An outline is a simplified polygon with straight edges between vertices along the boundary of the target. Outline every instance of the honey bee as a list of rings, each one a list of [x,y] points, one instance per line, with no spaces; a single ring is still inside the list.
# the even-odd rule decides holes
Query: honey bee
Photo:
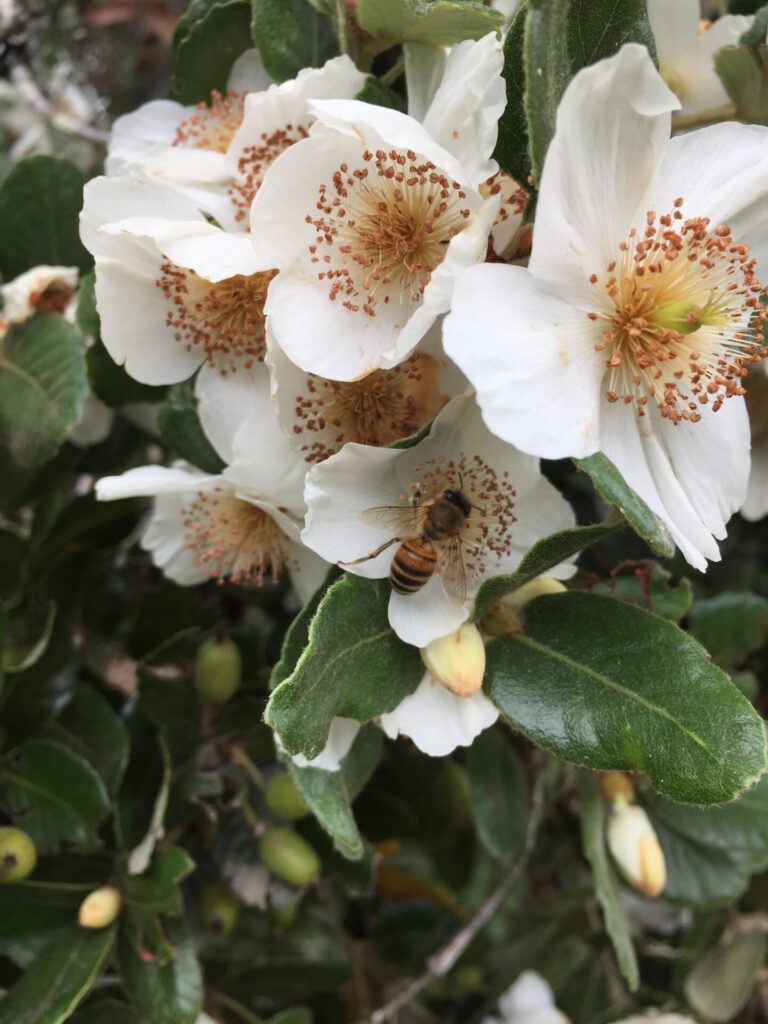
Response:
[[[394,592],[405,595],[415,593],[426,585],[439,567],[445,589],[463,602],[466,598],[466,575],[462,551],[462,535],[474,506],[460,489],[446,489],[438,497],[422,503],[417,493],[409,506],[387,506],[368,509],[363,514],[363,519],[373,524],[391,526],[396,535],[367,555],[353,561],[339,563],[343,565],[355,565],[372,559],[392,545],[398,543],[390,568],[389,579]]]

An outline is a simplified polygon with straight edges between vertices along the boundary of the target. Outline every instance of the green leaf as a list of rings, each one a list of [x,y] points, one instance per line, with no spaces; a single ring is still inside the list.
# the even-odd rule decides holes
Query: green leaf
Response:
[[[55,853],[62,841],[85,852],[93,851],[98,845],[97,831],[110,809],[105,786],[95,769],[84,759],[58,742],[44,739],[29,739],[5,760],[0,768],[0,802],[17,824],[30,834],[41,853]]]
[[[605,841],[606,819],[605,804],[600,795],[595,775],[587,773],[579,773],[579,796],[582,850],[592,868],[596,894],[602,909],[607,933],[612,943],[618,964],[630,990],[635,991],[639,985],[639,970],[625,909],[622,903],[617,878],[608,854]]]
[[[630,563],[627,569],[633,570],[612,574],[610,580],[590,588],[592,593],[601,593],[634,603],[674,622],[679,622],[689,611],[693,597],[691,582],[684,578],[676,585],[672,584],[672,573],[653,561],[643,561],[638,563]]]
[[[666,527],[634,491],[630,489],[619,472],[610,460],[603,453],[597,453],[584,459],[574,460],[577,468],[589,475],[596,489],[603,499],[618,509],[630,525],[649,545],[658,554],[670,558],[675,552],[674,544]]]
[[[506,86],[507,104],[498,124],[498,137],[493,156],[498,162],[501,169],[510,175],[525,188],[531,169],[530,158],[528,152],[528,130],[524,103],[525,85],[524,40],[527,11],[524,5],[516,12],[507,32],[504,44],[504,58],[503,75]]]
[[[167,959],[150,959],[141,957],[142,937],[137,928],[127,920],[121,930],[118,954],[120,970],[126,993],[136,1008],[155,1024],[194,1024],[201,1009],[203,991],[201,971],[188,930],[182,920],[168,919],[166,923],[167,937],[175,948],[175,954]]]
[[[114,942],[114,929],[91,931],[74,927],[64,939],[55,939],[44,949],[0,1003],[0,1024],[62,1024],[69,1019],[75,1008],[92,987],[102,970]]]
[[[768,4],[764,4],[755,11],[755,16],[748,28],[741,36],[739,42],[755,50],[759,49],[766,41],[766,36],[768,33]]]
[[[517,569],[513,573],[498,576],[485,581],[480,587],[475,599],[473,617],[475,622],[485,616],[495,603],[505,596],[573,556],[585,548],[603,539],[626,525],[623,519],[608,518],[604,523],[561,531],[539,541],[526,553]]]
[[[368,76],[364,86],[356,96],[355,99],[371,104],[406,112],[406,102],[400,94],[387,86],[374,76]]]
[[[322,599],[309,629],[309,641],[292,674],[275,689],[268,704],[265,719],[278,733],[286,750],[291,754],[302,753],[311,760],[324,748],[332,718],[340,716],[365,722],[393,709],[416,688],[425,673],[418,650],[400,641],[389,625],[387,613],[390,589],[386,581],[372,581],[348,575],[332,585]]]
[[[278,82],[293,78],[305,67],[319,67],[338,52],[331,20],[320,14],[304,0],[252,0],[251,36],[258,50],[264,67],[270,76]]]
[[[478,39],[492,31],[501,29],[504,19],[502,14],[485,6],[480,0],[358,0],[357,15],[360,26],[368,33],[396,42],[416,42],[439,46],[449,46],[466,39]]]
[[[751,871],[748,858],[731,854],[721,849],[699,843],[672,829],[667,828],[660,820],[654,818],[654,827],[664,853],[667,877],[664,889],[664,898],[673,902],[688,905],[706,907],[724,905],[738,898],[746,890]]]
[[[71,430],[81,419],[88,390],[82,337],[76,328],[58,316],[51,314],[38,314],[24,323],[10,328],[0,344],[0,439],[6,443],[14,459],[22,466],[36,466],[52,458]]]
[[[125,725],[106,699],[89,686],[80,685],[73,699],[67,706],[58,720],[58,725],[63,731],[66,744],[86,759],[100,774],[111,794],[116,793],[128,763],[130,744],[128,733]]]
[[[72,1024],[148,1024],[146,1018],[140,1016],[134,1008],[125,1003],[112,999],[102,999],[95,1003],[90,1004],[72,1019]]]
[[[275,664],[270,677],[269,688],[273,690],[292,674],[300,657],[308,645],[310,625],[325,594],[330,586],[339,578],[340,570],[335,566],[330,569],[325,580],[293,620],[284,637],[279,661]]]
[[[75,165],[63,158],[46,155],[34,155],[16,162],[0,185],[0,222],[3,228],[0,238],[0,275],[7,281],[40,264],[59,266],[76,266],[83,270],[90,266],[91,258],[80,241],[78,222],[85,178]]]
[[[100,320],[96,306],[95,289],[95,271],[91,270],[82,276],[77,295],[75,318],[77,325],[83,333],[98,337],[100,332]]]
[[[748,655],[762,648],[765,642],[768,623],[768,600],[753,593],[725,591],[711,598],[696,601],[690,613],[690,631],[707,650],[715,661],[724,668],[732,668],[743,662]]]
[[[247,0],[223,0],[212,5],[198,19],[186,21],[185,30],[177,38],[174,63],[173,84],[173,96],[183,104],[208,103],[214,90],[226,95],[228,77],[235,60],[249,47],[250,6]]]
[[[311,1010],[305,1007],[293,1007],[281,1011],[277,1014],[269,1019],[268,1024],[313,1024],[314,1018]]]
[[[758,932],[749,932],[739,935],[708,950],[695,964],[685,979],[684,989],[687,1000],[696,1013],[700,1014],[707,1020],[722,1024],[733,1021],[751,997],[765,957],[767,940],[765,934]]]
[[[123,367],[114,362],[101,341],[97,341],[87,350],[86,359],[88,375],[92,390],[99,399],[112,408],[120,408],[129,403],[140,402],[159,402],[168,391],[165,387],[143,384],[130,377]]]
[[[62,933],[71,932],[80,900],[84,894],[74,893],[71,905],[62,905],[51,900],[48,893],[35,887],[34,883],[22,885],[0,885],[0,955],[7,957],[22,969],[28,967],[48,944],[60,938]]]
[[[479,837],[486,850],[495,858],[504,862],[512,862],[521,854],[524,844],[528,811],[527,783],[518,757],[506,735],[498,727],[484,730],[467,750],[466,765],[471,789],[471,804]]]
[[[201,426],[197,410],[197,402],[192,384],[186,382],[171,387],[165,399],[158,408],[157,420],[162,440],[172,449],[175,455],[187,461],[208,473],[219,473],[224,468],[224,464],[207,438]]]
[[[534,177],[540,179],[546,153],[555,130],[557,109],[568,82],[579,70],[618,51],[627,42],[640,42],[655,55],[655,46],[648,19],[645,0],[529,0],[525,38],[525,107],[527,116],[531,161]]]
[[[28,563],[31,555],[29,542],[15,529],[3,528],[0,532],[0,604],[13,599],[24,583]]]
[[[707,804],[732,800],[763,775],[767,763],[763,722],[727,676],[709,660],[703,648],[668,621],[626,603],[595,595],[572,592],[537,599],[525,606],[523,634],[500,638],[488,644],[485,689],[513,726],[565,761],[598,770],[632,770],[646,772],[657,790],[681,802]]]
[[[755,50],[740,45],[724,46],[714,54],[714,62],[716,70],[728,94],[735,105],[738,116],[753,123],[768,124],[768,48],[764,45]]]
[[[155,854],[149,867],[142,875],[126,877],[124,885],[125,903],[145,913],[179,915],[183,912],[183,903],[179,883],[195,869],[195,863],[185,850],[177,846],[172,846]]]

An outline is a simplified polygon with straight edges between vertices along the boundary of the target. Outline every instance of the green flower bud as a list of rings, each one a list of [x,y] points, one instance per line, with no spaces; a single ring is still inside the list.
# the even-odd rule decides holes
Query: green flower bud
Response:
[[[201,924],[206,930],[219,935],[227,935],[233,930],[238,920],[240,906],[236,897],[227,886],[219,882],[214,882],[204,885],[199,904],[199,915]]]
[[[265,790],[265,797],[268,807],[277,815],[288,820],[297,820],[304,817],[310,813],[310,809],[304,800],[292,776],[286,772],[274,775],[269,781]]]
[[[111,886],[105,886],[91,892],[81,903],[78,913],[78,922],[81,927],[92,929],[101,929],[112,923],[119,914],[122,902],[122,897],[119,890]]]
[[[37,853],[35,845],[30,837],[20,829],[13,827],[0,827],[0,884],[8,884],[20,881],[30,875],[36,866],[37,858]]]
[[[194,668],[194,680],[195,686],[202,699],[213,704],[221,704],[230,699],[240,689],[242,672],[242,662],[240,652],[234,641],[228,637],[208,639],[198,647]]]
[[[314,850],[304,838],[287,828],[274,828],[265,833],[260,841],[259,850],[262,861],[274,874],[289,884],[298,887],[308,885],[316,879],[320,870],[320,861]]]

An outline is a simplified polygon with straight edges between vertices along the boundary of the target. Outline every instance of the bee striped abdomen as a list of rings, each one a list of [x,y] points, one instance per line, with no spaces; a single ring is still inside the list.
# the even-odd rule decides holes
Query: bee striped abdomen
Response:
[[[408,594],[417,591],[423,587],[434,573],[437,566],[437,554],[434,547],[429,540],[406,540],[398,547],[391,564],[389,580],[394,590],[401,594]]]

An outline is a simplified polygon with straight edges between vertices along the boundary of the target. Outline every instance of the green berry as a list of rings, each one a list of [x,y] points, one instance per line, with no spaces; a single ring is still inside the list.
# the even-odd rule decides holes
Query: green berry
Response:
[[[198,647],[194,668],[194,682],[201,699],[213,704],[222,704],[231,698],[241,686],[242,662],[240,652],[234,641],[228,637],[208,639]]]
[[[317,854],[305,839],[288,828],[274,828],[265,833],[260,841],[259,850],[262,861],[273,873],[288,884],[298,887],[308,885],[316,879],[320,870],[320,864]]]
[[[236,925],[239,914],[239,902],[230,889],[222,883],[211,882],[204,886],[199,905],[199,913],[201,923],[205,929],[219,935],[228,935]]]
[[[32,873],[37,861],[37,851],[32,839],[23,831],[14,827],[0,827],[0,884],[8,884],[17,882],[22,880]]]
[[[292,776],[288,773],[280,773],[273,776],[266,785],[265,796],[268,807],[277,815],[288,820],[297,820],[307,815],[310,811],[299,790]]]

